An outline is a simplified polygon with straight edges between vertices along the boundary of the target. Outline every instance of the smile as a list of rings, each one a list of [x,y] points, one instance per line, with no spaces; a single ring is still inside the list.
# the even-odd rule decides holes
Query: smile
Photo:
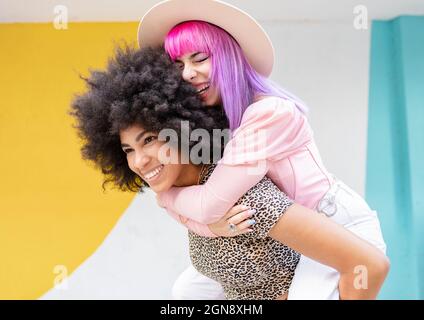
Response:
[[[160,173],[164,167],[164,165],[160,165],[160,166],[153,170],[145,174],[144,177],[145,177],[147,181],[151,181],[155,180]]]
[[[209,85],[207,85],[203,87],[197,91],[197,94],[201,94],[200,95],[204,93],[209,89]]]

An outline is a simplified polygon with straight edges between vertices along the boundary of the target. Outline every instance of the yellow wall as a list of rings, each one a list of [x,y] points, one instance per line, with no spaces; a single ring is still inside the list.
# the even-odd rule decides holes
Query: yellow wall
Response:
[[[103,194],[101,187],[102,178],[100,173],[80,159],[80,144],[72,127],[72,119],[66,114],[73,93],[83,90],[83,81],[79,79],[78,72],[86,76],[89,67],[102,68],[113,51],[114,43],[124,39],[134,42],[136,38],[137,23],[70,23],[67,30],[56,30],[52,24],[0,24],[0,217],[0,299],[36,299],[52,287],[56,276],[53,272],[55,265],[65,265],[70,273],[94,252],[128,206],[134,195],[113,190]]]

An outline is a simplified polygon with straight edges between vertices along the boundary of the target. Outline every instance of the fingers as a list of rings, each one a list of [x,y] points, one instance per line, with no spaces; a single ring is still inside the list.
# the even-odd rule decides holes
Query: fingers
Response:
[[[247,209],[249,210],[244,210],[234,215],[230,218],[228,219],[228,223],[231,224],[231,223],[237,225],[253,216],[253,214],[257,211],[254,209]]]
[[[251,232],[253,231],[252,226],[257,222],[252,218],[253,214],[257,211],[254,209],[248,209],[234,215],[226,222],[228,222],[228,226],[233,225],[234,227],[233,231],[231,232],[231,236],[234,236],[246,233]]]
[[[246,224],[243,226],[237,226],[236,231],[231,233],[229,236],[232,237],[247,233],[253,232],[254,230],[248,226],[250,226],[249,224],[246,228]]]
[[[257,211],[253,209],[246,205],[236,205],[230,209],[227,213],[220,221],[220,223],[225,223],[225,236],[233,237],[238,235],[247,233],[253,231],[252,226],[256,223],[252,217]],[[230,225],[235,226],[232,231]]]
[[[250,209],[250,207],[245,205],[236,205],[229,210],[224,217],[226,218],[224,219],[228,219],[241,212]]]
[[[253,219],[250,219],[246,220],[237,225],[237,230],[244,231],[248,229],[249,229],[256,224],[256,221]]]

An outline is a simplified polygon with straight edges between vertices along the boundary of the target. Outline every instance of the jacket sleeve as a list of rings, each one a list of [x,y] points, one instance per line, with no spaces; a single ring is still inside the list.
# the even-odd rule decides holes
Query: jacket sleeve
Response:
[[[233,135],[224,150],[224,155],[205,184],[187,187],[174,187],[167,191],[160,194],[158,198],[161,205],[193,220],[207,224],[216,222],[235,204],[237,200],[265,176],[268,170],[270,160],[277,160],[288,156],[298,148],[307,142],[309,136],[303,128],[305,120],[303,116],[296,113],[294,103],[278,98],[270,97],[252,105],[245,112],[240,127],[235,130]]]

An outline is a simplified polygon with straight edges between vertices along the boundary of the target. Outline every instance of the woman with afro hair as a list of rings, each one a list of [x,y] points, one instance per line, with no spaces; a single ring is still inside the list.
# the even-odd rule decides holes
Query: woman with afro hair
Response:
[[[86,82],[89,90],[74,99],[70,113],[76,120],[75,127],[83,141],[82,157],[95,163],[105,176],[103,188],[110,183],[123,191],[139,192],[148,187],[157,193],[166,191],[174,186],[188,186],[205,184],[216,166],[214,155],[225,147],[225,134],[216,137],[213,130],[228,128],[228,123],[219,108],[205,108],[196,93],[196,89],[182,79],[181,72],[172,62],[162,48],[146,48],[139,50],[126,47],[117,50],[115,58],[110,60],[106,71],[92,71]],[[334,268],[340,273],[340,292],[343,299],[366,298],[375,298],[387,273],[387,260],[383,253],[370,244],[329,219],[305,207],[292,202],[268,177],[264,177],[237,201],[236,206],[216,223],[206,225],[183,217],[169,210],[170,215],[189,229],[190,256],[194,267],[203,275],[216,281],[223,288],[226,299],[286,299],[301,254]],[[356,289],[354,268],[359,265],[366,266],[368,275],[367,288]],[[195,134],[196,130],[203,130],[201,135]],[[199,142],[192,137],[202,136]],[[175,133],[177,140],[172,138]]]

